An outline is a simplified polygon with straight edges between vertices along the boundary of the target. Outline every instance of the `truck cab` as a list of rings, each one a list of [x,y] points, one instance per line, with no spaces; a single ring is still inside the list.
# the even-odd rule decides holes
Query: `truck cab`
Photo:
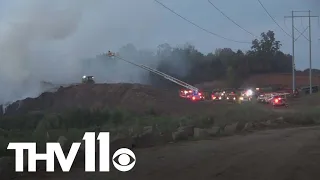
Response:
[[[82,79],[82,83],[87,84],[94,84],[95,82],[94,80],[94,76],[83,76]]]
[[[194,101],[204,100],[205,98],[203,93],[198,91],[193,91],[192,94],[191,99]]]

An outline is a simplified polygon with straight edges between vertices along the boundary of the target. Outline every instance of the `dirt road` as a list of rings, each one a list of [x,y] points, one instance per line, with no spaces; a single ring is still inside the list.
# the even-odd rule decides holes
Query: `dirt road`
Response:
[[[262,131],[246,135],[242,135],[212,140],[187,142],[175,144],[170,144],[164,147],[136,150],[137,159],[137,163],[134,171],[129,173],[116,173],[115,170],[109,173],[92,174],[84,173],[82,169],[74,169],[73,172],[65,174],[59,173],[43,176],[39,174],[35,176],[26,177],[21,179],[43,179],[54,180],[69,179],[84,180],[93,179],[98,180],[102,179],[147,180],[196,180],[289,180],[320,180],[320,127],[304,127],[300,128]]]

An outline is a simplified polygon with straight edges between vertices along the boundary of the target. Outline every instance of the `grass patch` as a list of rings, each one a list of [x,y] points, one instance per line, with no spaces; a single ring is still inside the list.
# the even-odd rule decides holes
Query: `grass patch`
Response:
[[[320,93],[313,93],[315,94],[307,95],[301,95],[301,97],[300,98],[296,98],[290,99],[289,104],[296,108],[298,108],[310,107],[312,108],[318,106],[319,108],[320,104]]]
[[[320,124],[320,107],[316,107],[310,108],[304,107],[306,108],[301,108],[299,111],[295,112],[287,113],[283,114],[283,118],[284,117],[286,122],[292,124],[301,125],[305,125]]]
[[[320,123],[320,107],[308,108],[302,109],[298,112],[290,113],[277,113],[255,104],[247,103],[249,104],[237,104],[230,106],[218,106],[209,113],[195,116],[175,117],[161,116],[154,113],[149,113],[146,115],[135,115],[119,109],[112,111],[108,109],[100,110],[83,110],[79,109],[67,111],[60,114],[50,113],[52,114],[30,113],[25,115],[13,116],[6,116],[0,117],[0,156],[13,155],[13,151],[7,151],[6,149],[9,142],[16,142],[35,141],[43,145],[47,141],[56,141],[61,136],[65,136],[71,142],[80,140],[85,132],[90,131],[109,131],[112,137],[118,134],[125,135],[131,135],[142,132],[145,126],[155,126],[160,132],[173,132],[180,126],[189,125],[193,125],[200,128],[209,128],[213,126],[218,126],[222,127],[228,124],[239,122],[244,124],[245,122],[262,121],[283,117],[287,123],[299,125],[307,125]],[[49,133],[49,139],[46,138]]]

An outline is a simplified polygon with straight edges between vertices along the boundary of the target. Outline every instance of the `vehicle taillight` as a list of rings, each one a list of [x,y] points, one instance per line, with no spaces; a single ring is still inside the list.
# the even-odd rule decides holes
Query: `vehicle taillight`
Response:
[[[197,94],[200,96],[203,94],[199,93]]]
[[[193,95],[192,100],[195,100],[195,97]]]
[[[275,103],[278,103],[279,101],[279,99],[275,99]]]
[[[213,94],[212,97],[213,100],[216,99],[216,98]]]

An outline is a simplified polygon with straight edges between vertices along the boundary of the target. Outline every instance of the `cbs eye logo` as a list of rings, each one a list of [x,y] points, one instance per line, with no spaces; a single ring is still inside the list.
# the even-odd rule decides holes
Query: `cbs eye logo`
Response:
[[[122,149],[119,149],[113,154],[112,161],[115,168],[120,171],[125,172],[129,171],[135,166],[136,160],[135,154],[129,149],[125,148],[120,148]]]

